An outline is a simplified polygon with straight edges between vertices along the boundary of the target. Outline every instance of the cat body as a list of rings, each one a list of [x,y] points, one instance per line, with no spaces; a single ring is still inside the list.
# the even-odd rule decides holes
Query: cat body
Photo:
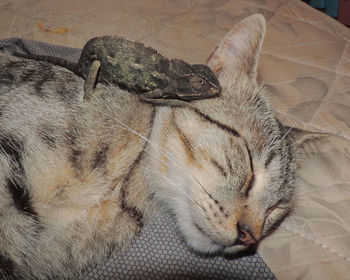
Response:
[[[51,64],[4,55],[0,56],[0,182],[0,263],[5,277],[34,278],[42,279],[72,276],[94,260],[99,260],[114,248],[122,250],[130,243],[150,217],[165,207],[173,211],[180,231],[188,245],[198,252],[231,254],[256,246],[289,212],[292,206],[298,149],[286,135],[286,131],[276,118],[266,98],[266,89],[256,81],[257,62],[265,31],[265,19],[260,15],[254,15],[242,21],[227,35],[206,62],[219,79],[223,93],[217,98],[192,102],[191,106],[157,106],[143,102],[138,96],[113,86],[99,85],[101,92],[88,102],[82,102],[84,80],[65,69]]]

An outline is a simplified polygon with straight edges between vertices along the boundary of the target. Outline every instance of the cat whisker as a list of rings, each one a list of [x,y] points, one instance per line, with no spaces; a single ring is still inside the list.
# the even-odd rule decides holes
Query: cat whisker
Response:
[[[267,150],[268,150],[274,145],[279,145],[281,141],[283,141],[289,134],[293,129],[294,127],[295,129],[296,124],[302,122],[299,120],[295,120],[295,121],[284,134],[281,138],[280,137],[276,143],[277,137],[272,138],[269,145],[267,146]],[[302,111],[304,112],[311,107],[318,101],[314,100],[309,106],[305,106],[305,109]]]
[[[304,108],[308,109],[314,106],[315,105],[314,103],[318,102],[319,104],[319,101],[315,101],[316,100],[312,101],[315,102],[310,104],[305,105],[307,104],[303,105],[304,104],[293,106],[281,106],[276,109],[276,111],[284,110],[289,109],[293,109]]]
[[[156,169],[150,166],[151,165],[146,165],[146,166],[150,171],[159,176],[163,179],[170,185],[176,188],[182,192],[190,201],[196,204],[204,211],[206,211],[204,207],[197,201],[196,201],[185,192],[184,189],[175,184],[166,176]],[[140,162],[144,162],[142,161],[140,160]]]
[[[190,175],[186,174],[183,175],[185,176],[189,179],[193,178],[196,183],[195,186],[197,186],[197,183],[200,188],[211,198],[213,198],[213,197],[199,181],[191,172]],[[158,157],[156,158],[161,161],[161,162],[167,166],[168,166],[167,162],[166,162]],[[156,174],[162,175],[163,180],[165,177],[164,175],[159,172],[159,171],[153,168],[153,169],[159,173]],[[148,151],[144,151],[147,152],[150,156],[154,156],[154,154],[152,154]],[[180,165],[176,163],[177,166],[180,167],[181,167]],[[152,168],[149,165],[147,166],[150,168]],[[173,160],[171,159],[168,157],[169,160]],[[202,209],[204,210],[203,206]],[[141,159],[140,162],[142,162]],[[169,182],[168,180],[167,182]]]
[[[118,120],[117,121],[121,124],[120,128],[123,128],[133,133],[141,138],[154,147],[163,155],[169,160],[176,165],[176,166],[181,168],[181,167],[178,163],[174,157],[174,159],[172,158],[166,153],[167,151],[161,147],[156,144],[152,141],[146,137],[140,134],[136,131],[131,128],[125,124]],[[190,171],[189,173],[191,174],[186,176],[191,176],[206,193],[212,198],[212,196],[198,180]],[[167,165],[168,164],[161,159],[162,158],[157,157],[155,157],[159,160],[163,163]],[[156,156],[153,154],[147,153],[154,157]]]
[[[206,189],[199,181],[194,175],[193,177],[198,184],[207,194],[211,199],[212,197],[212,196]]]
[[[121,128],[123,128],[131,132],[140,137],[148,143],[150,144],[159,150],[162,155],[163,155],[173,163],[177,165],[177,167],[181,167],[178,163],[166,154],[164,149],[151,141],[151,140],[144,136],[140,134],[125,124],[118,120],[117,120],[121,125],[120,129]],[[214,198],[213,197],[205,188],[194,175],[190,172],[190,175],[184,175],[188,177],[191,176],[206,193],[210,198]],[[164,180],[165,176],[159,172],[160,171],[154,169],[153,172],[157,171],[158,173],[157,174],[161,175]],[[156,158],[166,165],[168,164],[158,157]],[[148,154],[154,157],[155,157],[155,155],[150,153],[146,150],[145,150]],[[172,185],[170,180],[167,177],[166,181]],[[194,202],[190,197],[184,192],[185,195]],[[205,211],[203,206],[199,206]],[[179,188],[179,185],[175,187]],[[141,159],[140,162],[142,162]],[[195,202],[195,203],[199,203],[197,202]]]

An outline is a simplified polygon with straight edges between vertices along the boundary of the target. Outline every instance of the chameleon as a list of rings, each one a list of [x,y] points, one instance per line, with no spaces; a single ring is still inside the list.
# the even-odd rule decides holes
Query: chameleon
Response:
[[[219,82],[213,72],[208,66],[200,64],[190,64],[180,59],[169,59],[154,49],[142,43],[117,36],[101,36],[90,39],[83,48],[82,53],[77,63],[72,62],[58,57],[29,54],[16,53],[14,55],[37,60],[50,62],[64,67],[85,79],[84,90],[84,99],[90,99],[96,91],[94,89],[97,82],[108,84],[117,84],[120,88],[132,91],[140,95],[144,99],[149,100],[176,99],[174,100],[189,101],[211,98],[220,95],[221,89]]]

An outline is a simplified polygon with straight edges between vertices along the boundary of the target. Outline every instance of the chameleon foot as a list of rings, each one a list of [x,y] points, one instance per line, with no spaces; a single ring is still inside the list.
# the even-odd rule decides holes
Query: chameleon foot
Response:
[[[84,86],[84,100],[88,100],[96,93],[95,86],[98,74],[98,72],[100,68],[100,61],[96,60],[92,63],[92,65],[87,75]]]

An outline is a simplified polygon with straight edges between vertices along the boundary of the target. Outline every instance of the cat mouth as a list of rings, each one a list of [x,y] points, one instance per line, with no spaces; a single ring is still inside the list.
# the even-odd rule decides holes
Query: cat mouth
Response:
[[[205,232],[203,228],[196,223],[194,221],[193,225],[201,234],[206,236],[208,238],[214,243],[215,243],[217,242],[213,241],[211,237]],[[216,245],[220,245],[218,242]]]
[[[218,241],[213,237],[207,233],[206,232],[202,227],[195,222],[193,222],[193,227],[202,235],[208,239],[212,244],[216,249],[216,253],[225,253],[223,254],[230,253],[228,254],[233,253],[246,249],[247,247],[238,240],[237,240],[233,242],[228,242],[225,244],[222,242]]]

